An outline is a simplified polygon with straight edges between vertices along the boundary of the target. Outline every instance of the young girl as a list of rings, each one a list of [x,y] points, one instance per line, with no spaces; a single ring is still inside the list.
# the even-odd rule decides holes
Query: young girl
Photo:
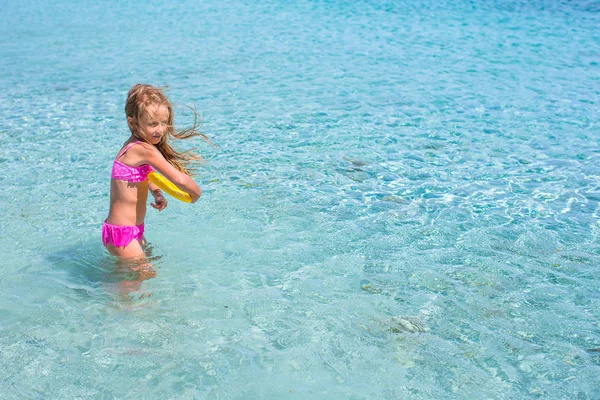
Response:
[[[144,222],[148,192],[154,196],[154,203],[150,204],[161,212],[167,206],[167,202],[160,189],[148,180],[148,174],[155,169],[182,190],[190,194],[194,203],[201,195],[201,190],[191,177],[186,165],[192,160],[201,160],[198,156],[175,151],[169,144],[169,138],[182,139],[199,136],[208,141],[205,136],[196,131],[196,124],[190,129],[177,133],[173,126],[173,107],[161,89],[143,84],[137,84],[130,89],[126,103],[125,110],[131,134],[114,161],[111,176],[110,203],[109,215],[102,227],[102,241],[110,253],[121,258],[144,258],[144,252],[142,247],[145,243],[144,232]]]

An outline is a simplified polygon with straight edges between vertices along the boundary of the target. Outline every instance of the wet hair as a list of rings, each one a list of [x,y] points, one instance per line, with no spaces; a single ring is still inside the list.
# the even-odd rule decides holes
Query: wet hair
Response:
[[[198,115],[194,108],[190,108],[194,115],[194,122],[193,126],[187,129],[177,132],[174,127],[173,120],[174,122],[173,108],[172,104],[164,93],[163,88],[154,87],[147,84],[136,84],[129,91],[125,107],[126,116],[131,118],[129,125],[132,135],[139,140],[144,142],[149,143],[139,132],[142,127],[142,122],[144,118],[155,119],[151,108],[161,105],[165,106],[168,110],[167,128],[165,133],[158,144],[154,145],[168,162],[182,172],[190,175],[192,170],[191,163],[204,161],[201,157],[190,150],[181,152],[175,150],[169,143],[169,139],[188,139],[194,137],[199,137],[212,145],[214,145],[206,136],[197,130],[198,124]]]

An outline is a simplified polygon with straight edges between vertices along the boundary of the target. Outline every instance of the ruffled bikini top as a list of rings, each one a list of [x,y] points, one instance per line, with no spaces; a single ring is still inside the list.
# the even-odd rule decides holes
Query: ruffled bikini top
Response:
[[[116,158],[114,161],[111,176],[111,178],[118,180],[123,180],[131,182],[142,182],[148,179],[148,174],[155,170],[149,165],[145,164],[138,166],[129,166],[119,161],[119,157],[120,158],[133,146],[141,142],[137,141],[128,145]]]

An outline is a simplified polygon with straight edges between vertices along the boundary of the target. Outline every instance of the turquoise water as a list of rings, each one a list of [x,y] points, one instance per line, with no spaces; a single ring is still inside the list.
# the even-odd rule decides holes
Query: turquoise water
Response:
[[[0,183],[2,190],[0,293],[0,398],[441,399],[600,398],[600,163],[600,7],[596,1],[298,1],[164,2],[7,1],[0,26]],[[173,200],[162,214],[150,209],[146,222],[154,269],[138,274],[117,267],[100,243],[100,225],[107,216],[110,164],[128,134],[123,111],[127,89],[139,81],[167,86],[175,104],[196,106],[203,118],[203,129],[220,149],[194,142],[207,161],[197,176],[205,195],[192,206]],[[182,128],[191,122],[190,113],[180,106],[175,120]]]

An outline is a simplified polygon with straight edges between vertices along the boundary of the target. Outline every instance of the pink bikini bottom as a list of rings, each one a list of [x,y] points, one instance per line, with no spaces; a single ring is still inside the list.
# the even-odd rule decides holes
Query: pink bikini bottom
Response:
[[[134,238],[140,242],[141,242],[144,234],[144,224],[136,226],[122,226],[109,224],[105,221],[102,227],[102,241],[104,245],[110,244],[119,247],[126,247]]]

